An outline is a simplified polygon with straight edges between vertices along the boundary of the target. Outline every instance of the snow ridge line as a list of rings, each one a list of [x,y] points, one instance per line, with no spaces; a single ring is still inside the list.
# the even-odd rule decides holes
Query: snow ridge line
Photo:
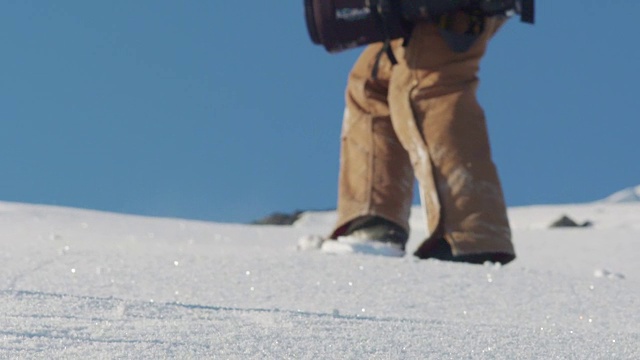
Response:
[[[94,337],[78,336],[79,329],[68,329],[64,330],[58,328],[53,331],[25,332],[0,330],[0,336],[9,336],[21,338],[39,338],[61,340],[71,339],[90,342],[91,343],[118,344],[141,344],[141,343],[153,345],[164,345],[169,344],[169,342],[157,340],[133,339],[130,340],[126,339],[103,339]],[[0,350],[5,350],[5,348],[0,347]],[[173,342],[172,345],[177,343]]]
[[[152,307],[159,307],[180,308],[188,310],[200,310],[216,312],[238,312],[280,314],[289,316],[323,318],[330,318],[339,320],[356,321],[389,322],[412,324],[445,325],[445,322],[437,320],[416,319],[387,317],[382,317],[342,314],[337,309],[331,313],[296,310],[290,310],[275,308],[249,308],[222,306],[193,304],[189,304],[177,302],[159,302],[135,300],[130,300],[113,297],[103,297],[76,295],[24,290],[0,290],[0,297],[27,298],[44,299],[48,298],[61,299],[74,299],[82,301],[101,302],[114,302],[132,305],[137,305],[145,308]],[[49,317],[54,317],[58,318],[61,316],[53,316],[39,315],[44,318]],[[92,320],[108,320],[97,317]],[[7,314],[6,316],[15,317],[19,316]]]

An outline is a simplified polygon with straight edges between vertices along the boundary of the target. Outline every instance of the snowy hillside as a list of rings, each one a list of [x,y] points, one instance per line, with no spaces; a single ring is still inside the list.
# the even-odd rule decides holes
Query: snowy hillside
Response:
[[[339,359],[640,359],[640,202],[620,203],[616,201],[577,205],[537,206],[509,209],[519,258],[508,266],[483,266],[359,255],[328,255],[317,251],[297,252],[297,239],[304,234],[327,234],[335,216],[334,212],[306,213],[293,227],[235,225],[141,217],[63,208],[0,202],[0,358],[50,359],[54,358],[205,359]],[[592,227],[551,229],[547,226],[564,214],[579,222],[591,221]],[[414,211],[409,248],[414,248],[425,235],[419,211]]]
[[[603,202],[614,203],[640,202],[640,185],[635,187],[627,188],[622,190],[615,193],[603,200]]]

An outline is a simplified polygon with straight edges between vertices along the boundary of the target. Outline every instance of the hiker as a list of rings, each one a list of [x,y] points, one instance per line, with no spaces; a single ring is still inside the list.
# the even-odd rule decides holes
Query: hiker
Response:
[[[429,235],[413,254],[418,257],[470,263],[499,262],[505,264],[513,260],[515,256],[503,193],[496,168],[492,160],[484,113],[476,98],[479,65],[490,40],[505,21],[502,17],[486,17],[483,28],[469,49],[463,52],[454,51],[437,23],[422,22],[415,25],[407,45],[400,39],[390,41],[390,48],[398,62],[394,66],[388,56],[379,56],[384,45],[380,43],[369,45],[356,62],[348,78],[341,145],[337,224],[331,234],[331,240],[346,236],[388,245],[404,252],[410,230],[408,221],[412,204],[414,181],[417,177]],[[466,29],[470,18],[466,13],[458,12],[451,16],[453,30]]]

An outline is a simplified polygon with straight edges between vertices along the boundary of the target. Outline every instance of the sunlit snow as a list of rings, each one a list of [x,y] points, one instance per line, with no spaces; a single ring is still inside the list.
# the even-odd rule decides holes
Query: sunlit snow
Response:
[[[472,265],[358,254],[335,254],[297,250],[298,239],[306,235],[326,235],[336,216],[333,212],[306,213],[295,225],[282,227],[209,223],[174,219],[150,218],[74,209],[0,202],[0,358],[102,358],[339,359],[552,359],[639,359],[640,351],[640,202],[596,202],[587,204],[521,207],[509,209],[518,259],[509,265]],[[408,249],[415,248],[425,235],[420,211],[416,207],[411,222],[413,229]],[[565,214],[578,222],[589,221],[594,225],[586,228],[548,228],[549,224]]]

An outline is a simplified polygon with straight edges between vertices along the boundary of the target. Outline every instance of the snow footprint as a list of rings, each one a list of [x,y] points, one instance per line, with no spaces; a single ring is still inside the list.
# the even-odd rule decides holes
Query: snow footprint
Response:
[[[625,275],[620,273],[613,272],[607,269],[596,269],[594,272],[594,277],[599,278],[606,278],[614,280],[618,279],[620,280],[625,279]]]

